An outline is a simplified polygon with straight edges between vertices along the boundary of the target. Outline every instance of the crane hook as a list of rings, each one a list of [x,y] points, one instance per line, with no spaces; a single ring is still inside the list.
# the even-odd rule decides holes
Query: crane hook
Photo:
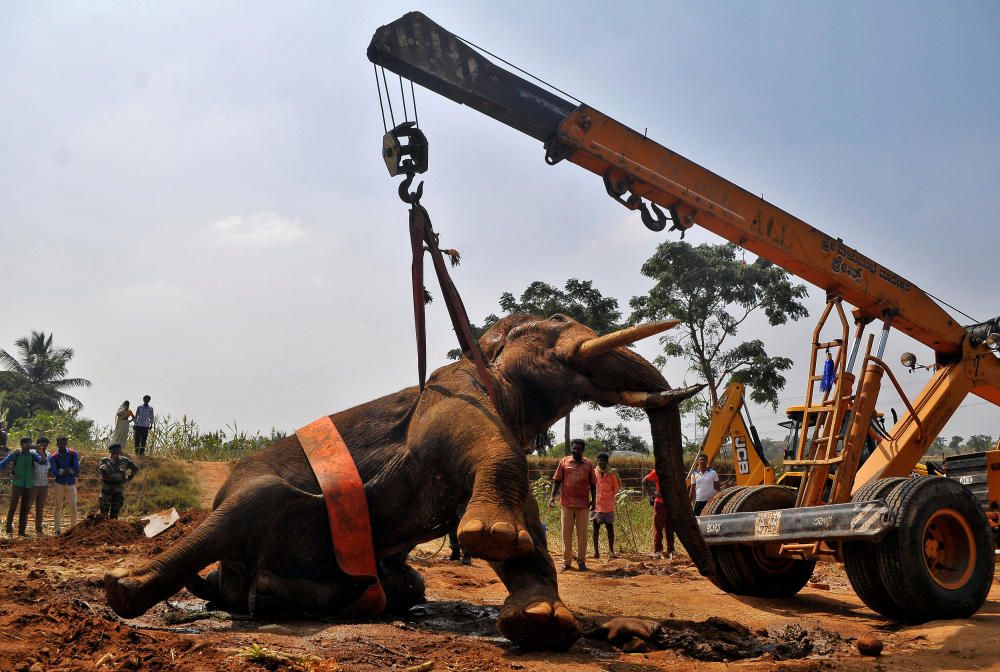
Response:
[[[640,201],[641,218],[644,225],[653,232],[661,232],[666,226],[668,219],[664,212],[654,203],[650,202],[647,208],[647,202]],[[651,207],[655,215],[655,217],[648,212]]]
[[[680,240],[684,239],[687,227],[682,224],[681,219],[675,207],[669,207],[670,218],[672,223],[668,233],[676,230],[680,232]],[[689,221],[690,223],[690,216]]]
[[[403,202],[411,205],[418,204],[423,192],[423,180],[418,184],[417,188],[414,192],[410,192],[409,189],[414,178],[414,173],[410,172],[404,180],[400,184],[398,188],[398,195]]]

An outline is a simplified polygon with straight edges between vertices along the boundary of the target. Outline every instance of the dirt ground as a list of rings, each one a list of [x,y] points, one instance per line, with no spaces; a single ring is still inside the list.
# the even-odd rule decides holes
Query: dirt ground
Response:
[[[215,495],[227,479],[234,463],[228,462],[220,462],[200,461],[189,463],[189,470],[199,487],[199,508],[211,510]]]
[[[63,537],[0,540],[0,670],[40,672],[96,670],[340,670],[535,670],[635,672],[650,670],[959,670],[1000,669],[1000,583],[996,584],[985,607],[974,618],[905,628],[888,623],[860,604],[839,568],[821,564],[812,583],[793,599],[771,601],[730,596],[699,578],[686,558],[664,561],[636,555],[590,562],[591,571],[560,574],[560,591],[565,602],[588,629],[622,615],[665,622],[658,637],[665,650],[628,653],[604,640],[584,638],[566,653],[522,652],[495,631],[496,612],[507,593],[487,564],[478,560],[470,567],[447,561],[447,546],[442,542],[424,546],[428,559],[413,561],[426,580],[428,601],[404,618],[361,623],[348,619],[252,621],[204,611],[206,604],[183,591],[138,619],[120,620],[105,606],[101,581],[107,570],[143,563],[203,520],[205,511],[184,512],[178,525],[152,540],[143,537],[140,522],[86,520]],[[862,657],[855,648],[855,639],[874,633],[885,645],[881,658]],[[255,644],[295,659],[260,664],[243,656]],[[755,658],[735,660],[756,651]]]

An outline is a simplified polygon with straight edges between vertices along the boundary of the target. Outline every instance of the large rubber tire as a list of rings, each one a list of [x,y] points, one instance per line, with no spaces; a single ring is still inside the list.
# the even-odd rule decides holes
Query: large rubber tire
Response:
[[[745,486],[737,486],[725,489],[718,492],[707,502],[700,515],[702,517],[720,514],[727,503],[746,488]],[[710,546],[709,548],[715,562],[718,571],[712,582],[719,588],[732,594],[733,588],[721,570],[720,559],[717,546]]]
[[[781,558],[773,558],[766,555],[764,544],[734,544],[717,547],[718,559],[721,572],[731,587],[730,592],[742,595],[771,598],[788,597],[798,593],[813,573],[816,561]],[[793,507],[795,503],[795,491],[781,486],[768,485],[747,487],[729,500],[720,513],[779,510]]]
[[[896,517],[896,527],[876,546],[879,571],[886,588],[902,609],[892,617],[905,623],[914,624],[940,619],[966,618],[978,611],[985,601],[993,582],[995,559],[991,532],[983,510],[970,490],[956,481],[943,477],[929,476],[911,479],[888,493],[887,504]]]
[[[842,548],[845,570],[855,592],[864,603],[875,612],[891,618],[900,618],[903,609],[881,578],[877,557],[877,543],[868,541],[844,542]],[[894,489],[909,481],[909,478],[898,477],[875,480],[862,487],[852,498],[852,502],[870,501],[880,499],[885,500]]]

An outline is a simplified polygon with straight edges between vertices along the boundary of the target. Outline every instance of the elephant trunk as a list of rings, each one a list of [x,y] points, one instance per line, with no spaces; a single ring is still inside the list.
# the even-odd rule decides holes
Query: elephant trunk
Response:
[[[664,408],[646,409],[651,425],[656,471],[660,481],[660,487],[673,528],[701,575],[711,578],[717,573],[714,559],[705,543],[694,515],[685,484],[686,470],[683,463],[679,405],[675,403]]]
[[[192,532],[168,549],[154,557],[146,566],[130,571],[122,568],[105,575],[104,585],[108,604],[118,615],[129,618],[141,615],[158,602],[168,598],[197,576],[200,570],[232,551],[235,539],[253,538],[253,532],[268,528],[276,516],[280,515],[279,509],[265,506],[274,500],[273,490],[268,488],[268,478],[244,480],[245,495],[227,498]]]
[[[207,520],[193,532],[172,547],[164,551],[151,560],[148,565],[133,572],[123,569],[112,571],[104,577],[104,586],[108,604],[120,617],[133,618],[141,615],[157,603],[170,597],[183,587],[186,582],[197,576],[197,571],[217,558],[191,552],[192,549],[201,549],[211,544],[212,527]]]

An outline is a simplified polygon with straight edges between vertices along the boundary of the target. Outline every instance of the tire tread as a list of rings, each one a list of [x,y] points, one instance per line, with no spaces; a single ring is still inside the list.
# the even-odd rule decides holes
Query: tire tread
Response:
[[[899,604],[880,576],[876,553],[877,544],[863,541],[845,542],[842,549],[845,569],[852,587],[861,600],[871,609],[879,614],[895,618],[902,614],[904,606]],[[865,485],[852,497],[852,501],[857,502],[886,498],[892,490],[910,479],[902,477],[879,479]]]
[[[719,548],[719,560],[720,570],[733,587],[732,593],[751,596],[773,598],[789,597],[798,593],[806,583],[812,574],[816,561],[794,560],[789,562],[788,570],[780,575],[759,573],[753,552],[747,545],[734,545]],[[795,490],[786,487],[774,485],[759,485],[746,488],[728,501],[723,508],[722,513],[732,513],[746,511],[745,506],[750,498],[768,491],[773,493],[782,492],[787,493],[788,501],[786,506],[780,506],[775,508],[792,508],[795,500]]]
[[[898,613],[886,614],[903,622],[915,624],[931,620],[968,617],[977,611],[985,601],[993,581],[994,551],[991,534],[982,508],[968,489],[954,481],[940,476],[927,476],[913,479],[889,493],[887,503],[896,516],[896,527],[877,547],[876,557],[880,576],[897,603],[906,607]],[[923,523],[929,514],[927,510],[944,506],[953,508],[963,515],[972,529],[977,551],[977,564],[968,583],[958,590],[946,590],[937,585],[926,571],[922,563]]]

